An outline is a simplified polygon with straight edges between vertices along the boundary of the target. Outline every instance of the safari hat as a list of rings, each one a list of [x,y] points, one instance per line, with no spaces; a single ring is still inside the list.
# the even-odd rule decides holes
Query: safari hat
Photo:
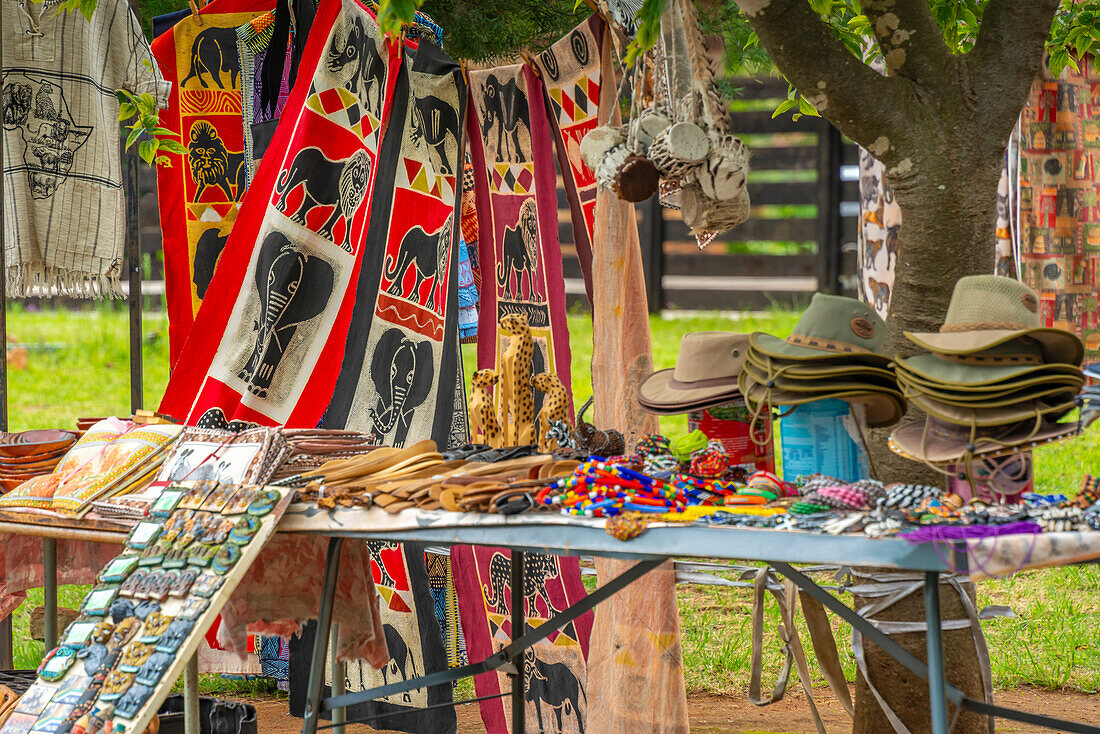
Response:
[[[1056,375],[1075,376],[1083,380],[1080,368],[1070,363],[1044,363],[1038,343],[1006,342],[971,354],[924,354],[896,359],[895,368],[898,373],[907,372],[926,381],[960,388],[1011,383],[1023,380],[1050,377]]]
[[[801,361],[781,360],[764,354],[750,347],[746,359],[746,364],[756,368],[757,372],[766,374],[782,367],[784,376],[794,379],[819,379],[850,375],[854,369],[852,362]],[[890,380],[894,380],[894,372],[884,366],[870,366],[866,364],[859,364],[858,369],[860,375]]]
[[[930,417],[921,420],[907,423],[892,431],[888,445],[896,453],[906,458],[934,465],[964,464],[974,459],[1006,455],[1033,448],[1039,445],[1071,437],[1079,432],[1078,423],[1055,423],[1045,420],[1037,421],[1033,419],[991,428],[973,429],[967,426],[955,425]]]
[[[873,373],[847,371],[833,375],[821,376],[813,376],[795,373],[788,370],[773,370],[769,379],[769,372],[746,360],[744,371],[752,381],[764,385],[770,381],[774,387],[796,391],[827,392],[839,389],[881,390],[898,392],[898,385],[894,375],[888,372],[884,375]]]
[[[663,413],[685,412],[724,403],[739,398],[738,381],[749,345],[749,335],[720,331],[686,333],[682,338],[675,368],[656,371],[642,382],[638,391],[638,402],[646,410]]]
[[[885,336],[885,323],[872,307],[852,298],[815,293],[808,308],[803,313],[790,335],[785,339],[761,333],[752,334],[751,346],[763,355],[785,360],[808,361],[829,361],[867,363],[884,367],[890,361],[879,353]]]
[[[1014,340],[1031,339],[1040,345],[1043,362],[1079,365],[1084,355],[1084,346],[1077,336],[1068,331],[1040,326],[1038,296],[1031,288],[1011,278],[993,275],[977,275],[960,278],[956,283],[943,326],[935,333],[905,332],[905,336],[917,345],[937,354],[950,355],[964,355],[982,351]]]
[[[1049,400],[1037,399],[1006,405],[963,406],[944,402],[923,394],[911,394],[907,396],[913,405],[934,418],[965,427],[971,426],[984,427],[1005,425],[1028,420],[1035,422],[1040,416],[1049,420],[1056,420],[1076,407],[1075,398],[1076,393],[1065,393],[1052,396]]]
[[[741,381],[742,392],[749,407],[757,406],[754,411],[763,405],[774,406],[795,406],[830,399],[836,399],[851,403],[858,403],[866,406],[867,423],[873,427],[887,426],[899,421],[906,411],[906,403],[901,393],[895,390],[870,390],[864,385],[855,385],[850,389],[836,388],[818,392],[798,391],[757,383],[744,372]]]

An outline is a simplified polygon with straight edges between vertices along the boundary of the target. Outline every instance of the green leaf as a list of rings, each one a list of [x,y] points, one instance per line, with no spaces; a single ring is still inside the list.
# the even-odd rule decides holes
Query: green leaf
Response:
[[[131,102],[125,102],[120,105],[118,119],[121,121],[127,120],[137,114],[137,109]]]
[[[158,126],[151,129],[149,132],[154,135],[159,137],[164,136],[173,136],[178,134],[174,132],[163,127]]]
[[[140,157],[148,164],[152,164],[157,151],[157,143],[153,140],[144,140],[139,144],[138,151]]]
[[[162,155],[158,155],[155,159],[156,165],[170,168],[172,165],[171,159],[169,157]]]
[[[777,106],[772,115],[772,120],[783,113],[796,107],[797,103],[795,99],[786,99]]]
[[[170,138],[158,138],[160,150],[170,153],[181,155],[187,154],[188,150],[177,140]]]
[[[798,106],[800,113],[811,116],[820,116],[819,111],[803,97],[800,96],[798,100]]]
[[[128,135],[125,148],[129,149],[142,135],[145,131],[141,127],[133,129],[131,133]]]

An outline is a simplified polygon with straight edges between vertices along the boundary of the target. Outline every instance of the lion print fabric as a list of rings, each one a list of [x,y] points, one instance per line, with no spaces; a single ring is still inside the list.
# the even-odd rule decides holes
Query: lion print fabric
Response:
[[[559,166],[572,217],[575,244],[589,301],[593,299],[592,274],[592,247],[597,189],[594,172],[585,164],[580,154],[580,144],[586,134],[597,126],[601,95],[601,53],[606,25],[597,13],[539,55],[536,59],[550,104],[550,123],[554,132]]]
[[[591,610],[527,650],[524,658],[526,731],[553,734],[580,734],[585,732],[588,707],[586,663],[593,621]],[[501,548],[474,546],[452,546],[451,559],[462,629],[470,662],[480,661],[498,652],[523,632],[511,629],[511,552]],[[523,584],[524,610],[528,628],[536,627],[586,596],[578,559],[529,552],[524,554]],[[479,703],[487,734],[507,734],[511,729],[511,704],[507,698],[492,698]],[[511,678],[503,672],[493,671],[474,677],[476,696],[497,696],[510,690]]]
[[[169,321],[170,362],[174,365],[182,351],[238,213],[247,182],[247,175],[242,104],[242,79],[236,28],[270,13],[275,0],[215,0],[200,10],[201,19],[189,14],[153,41],[152,50],[166,79],[173,83],[168,107],[160,113],[160,126],[177,134],[187,154],[168,154],[171,166],[157,166],[157,193],[164,254],[165,291]]]
[[[61,295],[75,298],[122,297],[121,279],[126,227],[118,130],[119,102],[115,89],[149,95],[161,108],[168,103],[168,87],[156,67],[138,20],[124,0],[102,0],[91,18],[59,9],[54,3],[3,3],[3,79],[4,211],[3,240],[7,296],[16,297]]]
[[[1100,358],[1100,303],[1098,299],[1100,251],[1100,57],[1089,55],[1078,60],[1079,72],[1068,65],[1059,77],[1053,77],[1046,63],[1034,84],[1020,121],[1018,213],[1019,217],[1019,242],[1022,280],[1039,293],[1041,314],[1044,325],[1074,332],[1084,340],[1088,361]]]
[[[532,70],[521,64],[469,72],[471,111],[467,118],[472,162],[474,166],[478,227],[478,265],[482,274],[478,332],[478,369],[500,368],[499,361],[509,341],[498,330],[499,321],[510,314],[525,315],[536,346],[532,361],[532,375],[547,371],[556,373],[571,396],[569,337],[566,322],[564,282],[558,232],[556,190],[551,138],[541,82]],[[541,407],[542,394],[535,390],[535,411]]]
[[[314,428],[329,404],[343,357],[354,298],[349,297],[357,281],[369,218],[381,132],[387,122],[400,58],[395,44],[385,41],[371,13],[353,0],[322,0],[306,47],[297,80],[270,148],[245,199],[191,333],[168,384],[160,411],[194,424],[214,416],[220,420]]]
[[[458,324],[458,233],[454,217],[461,166],[461,126],[466,90],[460,66],[424,36],[417,47],[409,42],[404,51],[407,58],[396,75],[391,129],[381,148],[372,214],[365,241],[347,347],[330,406],[323,421],[326,428],[347,428],[371,433],[378,444],[400,447],[430,437],[441,447],[466,442],[465,410],[454,411],[455,391],[460,379]]]

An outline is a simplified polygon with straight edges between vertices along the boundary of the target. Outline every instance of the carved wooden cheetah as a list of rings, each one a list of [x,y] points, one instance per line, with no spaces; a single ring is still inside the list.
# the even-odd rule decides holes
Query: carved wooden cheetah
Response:
[[[473,424],[473,434],[474,440],[484,443],[494,448],[500,448],[504,446],[504,439],[493,402],[491,387],[497,384],[498,378],[496,371],[489,368],[475,372],[472,379],[472,391],[470,411],[470,417]]]
[[[553,421],[569,424],[569,398],[565,388],[557,375],[551,372],[544,372],[532,377],[532,386],[544,393],[543,403],[537,417],[537,438],[539,450],[545,453],[549,453],[560,447],[557,441],[552,441],[547,437]]]
[[[512,337],[500,361],[500,422],[504,432],[505,446],[526,445],[532,442],[534,427],[534,410],[530,384],[531,365],[534,351],[534,343],[525,315],[511,314],[500,320],[499,327],[500,334]]]

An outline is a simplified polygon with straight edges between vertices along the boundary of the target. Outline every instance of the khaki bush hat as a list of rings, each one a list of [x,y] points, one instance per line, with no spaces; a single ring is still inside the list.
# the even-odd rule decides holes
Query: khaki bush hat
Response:
[[[784,376],[800,379],[814,379],[834,377],[851,374],[857,366],[849,362],[842,363],[819,361],[801,361],[783,360],[763,354],[754,348],[750,348],[745,363],[751,365],[761,372],[766,373],[782,368]],[[858,372],[863,375],[891,380],[895,379],[893,371],[883,367],[858,364]]]
[[[771,381],[774,387],[796,391],[806,391],[822,393],[843,389],[857,389],[874,391],[880,389],[892,392],[898,392],[898,385],[894,376],[888,373],[885,377],[876,373],[854,372],[850,371],[824,377],[816,376],[798,375],[786,370],[771,372],[772,376],[769,380],[768,372],[747,361],[743,370],[753,382],[764,385]]]
[[[918,345],[934,353],[959,355],[977,352],[1020,338],[1033,339],[1039,344],[1044,362],[1080,365],[1084,354],[1083,344],[1077,336],[1068,331],[1040,326],[1038,295],[1030,288],[1011,278],[993,275],[966,276],[957,281],[943,326],[938,333],[905,332],[905,336]]]
[[[925,354],[895,359],[895,369],[899,372],[908,372],[931,383],[962,387],[1010,383],[1027,378],[1043,378],[1058,375],[1082,376],[1080,368],[1068,363],[1047,364],[1042,361],[1037,344],[1023,344],[1013,342],[996,346],[978,353],[963,355]]]
[[[999,407],[967,407],[946,403],[924,395],[909,394],[909,400],[918,408],[932,417],[952,424],[964,426],[988,427],[1012,424],[1030,419],[1033,423],[1041,416],[1048,420],[1056,420],[1076,407],[1073,393],[1068,399],[1050,403],[1040,400],[1036,400]]]
[[[752,334],[751,346],[764,355],[785,360],[831,361],[865,363],[885,367],[890,360],[879,354],[885,335],[885,323],[872,307],[852,298],[815,293],[809,306],[802,315],[791,334],[785,339],[761,333]]]
[[[973,432],[970,427],[954,425],[929,417],[923,420],[906,423],[891,432],[889,446],[894,452],[906,458],[940,466],[965,463],[975,458],[991,458],[1030,449],[1042,444],[1068,438],[1078,434],[1078,425],[1074,423],[1057,423],[1031,420],[992,428],[979,429]]]
[[[737,382],[749,345],[749,335],[719,331],[686,333],[682,338],[675,368],[656,371],[639,385],[638,402],[644,409],[670,413],[685,412],[728,402],[740,396]]]
[[[898,384],[904,394],[908,397],[915,395],[924,395],[950,404],[997,407],[1004,405],[1016,404],[1063,394],[1072,396],[1077,394],[1081,386],[1080,384],[1041,381],[1039,384],[1020,388],[1012,387],[996,391],[954,390],[910,382],[906,375],[899,375]]]
[[[839,390],[824,392],[798,392],[771,387],[757,383],[743,374],[741,386],[743,395],[750,407],[763,405],[774,406],[795,406],[830,399],[836,399],[851,403],[859,403],[866,406],[867,423],[873,427],[887,426],[897,422],[904,414],[907,406],[901,392],[871,391],[867,389]]]
[[[1044,371],[1032,373],[1017,379],[984,384],[971,384],[961,385],[939,382],[927,379],[898,366],[896,373],[899,384],[903,382],[925,391],[934,391],[956,393],[978,396],[983,395],[996,395],[1031,388],[1042,385],[1071,387],[1079,390],[1084,383],[1083,377],[1079,374]]]

